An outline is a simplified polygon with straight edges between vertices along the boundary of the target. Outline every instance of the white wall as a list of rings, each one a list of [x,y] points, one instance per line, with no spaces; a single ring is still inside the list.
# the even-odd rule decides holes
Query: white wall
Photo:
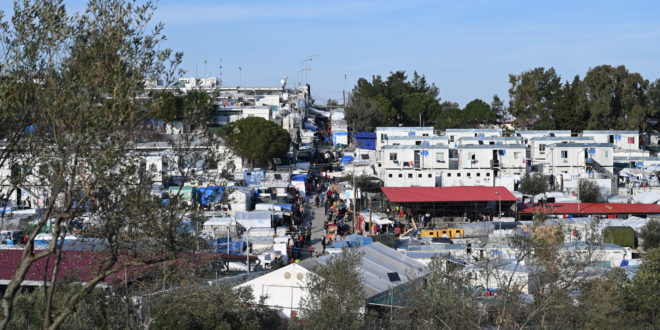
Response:
[[[278,311],[283,315],[287,317],[291,317],[291,312],[295,311],[299,313],[301,305],[301,300],[308,295],[305,286],[305,282],[310,275],[308,270],[294,263],[264,275],[242,284],[236,287],[251,287],[256,303],[261,297],[265,297],[264,304]]]
[[[494,174],[493,170],[487,169],[464,169],[460,170],[451,170],[442,172],[442,187],[465,186],[493,186]]]
[[[491,160],[493,160],[493,153],[495,150],[498,154],[497,158],[498,158],[501,169],[505,169],[522,170],[526,168],[526,149],[521,147],[511,147],[514,145],[498,145],[497,148],[459,148],[459,169],[464,169],[477,168],[482,169],[491,168]]]
[[[376,142],[376,147],[378,151],[382,146],[386,144],[387,137],[394,136],[434,136],[434,129],[431,127],[377,127],[376,130],[377,137]]]
[[[409,187],[413,186],[428,187],[434,187],[439,184],[442,176],[443,171],[431,170],[404,170],[388,169],[380,171],[380,176],[383,181],[385,187]]]
[[[420,146],[420,149],[400,148],[385,148],[380,151],[380,168],[383,169],[412,168],[414,164],[414,157],[415,151],[420,151],[419,169],[447,169],[449,166],[449,148],[433,148],[425,149]],[[404,166],[404,162],[408,162],[412,165],[408,167]],[[427,155],[423,155],[424,151]]]
[[[584,131],[582,136],[586,136],[593,137],[596,143],[614,143],[615,148],[619,149],[630,150],[635,150],[639,149],[639,133],[637,132],[633,133],[625,131],[618,131],[614,130],[606,133],[602,132]]]

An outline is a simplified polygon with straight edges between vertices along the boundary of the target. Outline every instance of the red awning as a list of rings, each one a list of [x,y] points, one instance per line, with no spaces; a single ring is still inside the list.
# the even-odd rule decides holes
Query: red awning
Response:
[[[487,186],[461,186],[459,187],[381,187],[382,192],[386,195],[390,202],[403,203],[426,202],[473,202],[494,201],[492,202],[502,201],[515,202],[517,199],[507,188],[499,186],[495,187]]]
[[[660,205],[654,204],[631,204],[609,203],[580,203],[580,207],[578,211],[578,203],[551,203],[540,206],[536,206],[527,208],[520,211],[521,214],[533,214],[542,208],[545,213],[554,214],[581,214],[585,215],[590,214],[660,214]]]

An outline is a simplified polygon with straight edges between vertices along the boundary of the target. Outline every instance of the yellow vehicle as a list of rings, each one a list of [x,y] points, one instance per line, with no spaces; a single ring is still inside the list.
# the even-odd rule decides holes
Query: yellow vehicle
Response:
[[[457,238],[464,238],[464,230],[459,228],[448,228],[446,229],[425,229],[421,230],[420,237],[434,237]]]

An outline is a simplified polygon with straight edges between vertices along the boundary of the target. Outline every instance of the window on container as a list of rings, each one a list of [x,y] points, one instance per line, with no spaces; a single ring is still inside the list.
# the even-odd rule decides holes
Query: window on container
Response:
[[[438,153],[436,153],[436,162],[439,163],[444,163],[445,161],[444,157],[444,153],[440,152]]]
[[[471,173],[469,172],[467,173],[466,174],[467,177],[471,177]]]
[[[514,152],[514,159],[520,159],[521,155],[521,153],[519,152]]]
[[[412,178],[413,176],[412,172],[411,174],[410,172],[408,175],[408,178]]]
[[[459,173],[461,172],[457,173],[457,177],[461,177],[461,173]]]
[[[635,142],[635,137],[628,137],[628,144],[634,144]]]
[[[403,177],[401,173],[397,175],[399,176],[397,177],[402,178]]]
[[[389,156],[389,160],[394,161],[398,160],[397,159],[398,155],[397,153],[390,153]]]
[[[609,154],[608,156],[608,151],[606,150],[604,150],[603,153],[604,158],[608,158]]]
[[[361,157],[362,160],[369,160],[369,155],[367,154],[362,154]]]
[[[451,177],[451,173],[447,173],[447,177]]]
[[[382,140],[386,140],[387,138],[387,134],[381,134],[380,139]]]
[[[390,173],[389,176],[389,178],[392,178],[393,176],[394,175]]]
[[[545,150],[546,145],[544,144],[540,144],[539,146],[539,150],[542,154],[543,152],[544,154]]]
[[[428,178],[432,178],[432,174],[428,174]]]
[[[415,141],[415,145],[421,145],[422,143],[422,141]]]
[[[422,174],[420,174],[422,173],[418,174],[418,178],[422,178]]]
[[[477,177],[480,177],[480,174],[482,173],[478,172],[476,174]]]
[[[564,159],[568,158],[568,151],[564,150],[562,150],[561,153],[561,158],[565,158]]]
[[[488,177],[490,177],[490,172],[487,172],[486,175]]]

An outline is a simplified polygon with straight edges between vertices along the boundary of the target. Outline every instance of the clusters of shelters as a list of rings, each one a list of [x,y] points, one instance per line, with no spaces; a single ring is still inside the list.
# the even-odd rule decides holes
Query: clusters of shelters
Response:
[[[587,179],[599,185],[604,196],[617,194],[619,186],[629,182],[633,186],[648,186],[658,184],[654,169],[660,159],[641,146],[639,131],[598,131],[586,130],[580,133],[563,130],[521,131],[508,132],[495,128],[465,129],[449,129],[439,132],[430,127],[378,127],[375,131],[375,143],[366,145],[375,145],[374,171],[386,187],[402,187],[503,186],[516,191],[521,178],[527,173],[541,173],[549,177],[549,184],[558,191],[575,192],[578,179]]]

